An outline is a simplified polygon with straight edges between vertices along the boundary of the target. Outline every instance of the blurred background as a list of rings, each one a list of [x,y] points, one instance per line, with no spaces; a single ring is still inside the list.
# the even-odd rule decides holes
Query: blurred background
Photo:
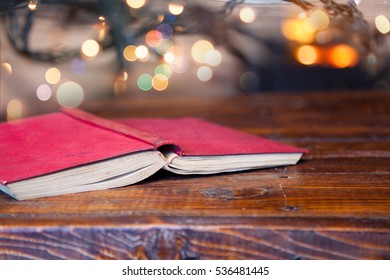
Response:
[[[287,92],[349,90],[390,90],[390,0],[326,0],[304,1],[298,0],[200,1],[115,0],[111,1],[91,0],[72,1],[50,0],[30,0],[26,1],[1,1],[0,120],[12,120],[56,110],[60,107],[81,107],[95,100],[124,99],[152,99],[182,97],[193,97],[206,98],[215,96],[245,94],[261,94],[265,92]]]

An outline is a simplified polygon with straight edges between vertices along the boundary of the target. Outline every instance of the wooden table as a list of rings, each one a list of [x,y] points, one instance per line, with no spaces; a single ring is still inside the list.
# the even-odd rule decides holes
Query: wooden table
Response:
[[[351,92],[343,93],[264,94],[255,95],[198,99],[192,98],[170,99],[168,94],[165,98],[145,100],[115,100],[90,104],[84,108],[103,117],[166,117],[193,116],[200,117],[249,132],[310,149],[310,153],[295,166],[212,176],[183,176],[161,172],[147,180],[132,186],[116,189],[38,199],[20,202],[0,193],[0,258],[64,259],[390,259],[390,92]]]

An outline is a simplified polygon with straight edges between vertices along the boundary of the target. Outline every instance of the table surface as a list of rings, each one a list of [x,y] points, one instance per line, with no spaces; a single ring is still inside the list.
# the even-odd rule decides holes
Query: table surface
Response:
[[[256,259],[390,259],[390,92],[369,91],[361,92],[238,95],[231,97],[205,98],[164,98],[144,100],[121,99],[91,103],[84,108],[103,117],[169,117],[192,116],[204,118],[248,132],[309,149],[309,153],[295,166],[208,176],[181,176],[162,171],[140,183],[122,188],[30,200],[20,202],[0,193],[0,259],[7,259]]]

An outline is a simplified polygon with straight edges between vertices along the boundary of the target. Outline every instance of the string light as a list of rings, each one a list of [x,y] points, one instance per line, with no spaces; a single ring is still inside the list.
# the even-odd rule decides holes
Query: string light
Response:
[[[212,78],[213,74],[213,73],[210,67],[206,66],[201,66],[197,71],[197,75],[198,79],[205,82],[205,81],[209,81]]]
[[[205,62],[206,64],[206,56],[208,52],[214,50],[214,48],[213,44],[206,40],[199,40],[193,44],[191,49],[191,53],[192,57],[196,62],[204,64]]]
[[[148,49],[143,45],[139,45],[141,46],[136,47],[135,52],[136,57],[141,60],[147,58],[149,53]]]
[[[28,4],[28,8],[33,11],[37,9],[38,1],[36,0],[30,0]]]
[[[130,62],[137,60],[136,49],[137,47],[133,45],[128,45],[124,50],[123,55],[126,60]]]
[[[298,61],[302,64],[307,65],[311,65],[317,62],[319,57],[319,53],[316,47],[309,45],[305,45],[300,47],[299,47],[296,53],[296,57]]]

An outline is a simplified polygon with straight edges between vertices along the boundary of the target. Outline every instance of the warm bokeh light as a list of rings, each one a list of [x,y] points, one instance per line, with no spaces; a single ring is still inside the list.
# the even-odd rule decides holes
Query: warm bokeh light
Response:
[[[57,90],[56,95],[57,101],[61,106],[71,108],[77,107],[83,102],[84,98],[84,91],[82,87],[82,86],[75,82],[71,81],[67,81],[60,85]]]
[[[330,63],[332,65],[337,68],[341,68],[352,67],[356,66],[359,61],[359,56],[356,50],[348,45],[347,45],[342,44],[335,46],[331,49],[329,57]]]
[[[152,84],[152,76],[148,74],[143,74],[139,76],[137,80],[137,84],[139,88],[140,89],[144,91],[148,91],[149,90],[153,87]]]
[[[38,1],[36,0],[30,0],[28,4],[28,8],[31,10],[36,10],[37,8]]]
[[[50,68],[46,71],[45,76],[46,81],[50,84],[57,84],[61,79],[61,74],[60,70],[54,67],[53,67],[51,68]]]
[[[122,71],[118,73],[115,79],[113,87],[114,91],[115,96],[119,96],[125,93],[127,89],[127,86],[128,74],[126,71]]]
[[[179,2],[180,1],[176,1],[171,3],[170,3],[168,7],[169,10],[171,14],[176,15],[176,16],[181,14],[184,10],[184,6],[183,3]]]
[[[161,74],[156,74],[152,79],[152,85],[154,89],[158,91],[162,91],[166,89],[167,88],[169,83],[168,79],[165,75]]]
[[[196,42],[193,45],[191,49],[191,53],[192,57],[196,62],[201,63],[206,63],[206,56],[209,51],[214,50],[214,48],[213,44],[206,40],[200,40]]]
[[[168,52],[166,53],[165,53],[164,57],[164,61],[167,63],[173,63],[175,60],[175,56],[172,52]]]
[[[52,91],[50,87],[48,85],[44,84],[43,84],[39,86],[36,91],[36,94],[39,100],[44,101],[46,101],[50,99],[52,95]]]
[[[245,23],[253,23],[255,21],[256,17],[255,10],[249,7],[246,7],[242,8],[239,14],[239,19]]]
[[[314,64],[318,61],[319,57],[319,53],[317,48],[313,46],[308,45],[304,45],[304,46],[299,47],[296,53],[296,59],[297,59],[299,63],[306,65],[310,65]]]
[[[325,30],[329,25],[330,21],[328,14],[324,11],[319,9],[317,9],[310,14],[310,16],[303,20],[303,26],[309,33],[313,33],[319,31]]]
[[[197,71],[197,76],[199,80],[204,81],[209,81],[212,77],[213,73],[210,67],[206,66],[201,66]]]
[[[163,40],[163,36],[160,31],[154,30],[150,30],[145,36],[145,40],[147,44],[151,47],[157,48],[156,47],[160,46]]]
[[[127,5],[131,8],[136,9],[142,8],[146,3],[146,0],[126,0]]]
[[[123,52],[123,55],[126,60],[130,62],[137,60],[136,49],[137,47],[133,45],[130,45],[126,47]]]
[[[90,39],[91,40],[87,40],[82,44],[81,51],[84,56],[90,59],[92,59],[97,56],[100,50],[100,46],[99,43],[94,40]]]
[[[136,57],[141,60],[147,58],[149,54],[149,52],[146,46],[142,45],[141,45],[137,47],[136,46],[135,53]]]
[[[2,63],[2,66],[9,75],[12,75],[12,67],[10,63],[4,63],[6,62]]]
[[[302,43],[311,43],[314,39],[314,33],[310,32],[305,29],[303,25],[303,21],[299,19],[290,19],[283,22],[281,28],[282,28],[282,32],[286,38],[290,40],[295,41]]]
[[[163,56],[164,55],[173,47],[173,42],[170,40],[163,40],[163,41],[156,49],[156,50],[159,54]]]
[[[382,15],[378,15],[375,19],[375,25],[379,32],[383,33],[381,34],[386,34],[390,32],[390,24],[389,20],[386,16]]]
[[[23,115],[23,104],[20,100],[14,99],[13,99],[8,102],[6,110],[7,112],[7,120],[13,120],[20,119]]]

